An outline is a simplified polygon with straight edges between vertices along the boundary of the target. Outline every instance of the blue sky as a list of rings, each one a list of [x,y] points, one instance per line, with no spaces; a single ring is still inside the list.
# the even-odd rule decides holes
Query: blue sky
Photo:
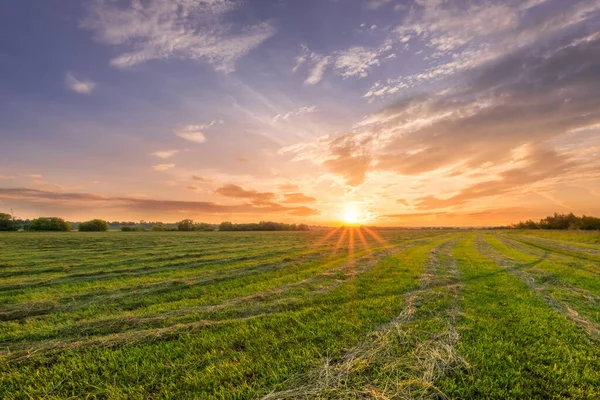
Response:
[[[551,211],[600,214],[598,104],[600,1],[345,0],[293,1],[181,0],[7,1],[0,3],[0,207],[23,217],[56,214],[71,219],[91,218],[176,220],[188,217],[206,221],[271,219],[333,223],[350,207],[366,222],[391,225],[419,224],[480,225],[511,222],[524,217],[540,217]]]

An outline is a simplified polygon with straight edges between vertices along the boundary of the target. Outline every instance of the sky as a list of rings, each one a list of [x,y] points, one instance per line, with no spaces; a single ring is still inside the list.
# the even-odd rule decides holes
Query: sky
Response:
[[[386,226],[484,226],[506,224],[529,218],[538,219],[554,212],[600,216],[600,0],[507,0],[503,1],[447,0],[5,0],[0,3],[0,212],[13,212],[16,217],[59,216],[74,222],[94,218],[124,221],[176,221],[186,218],[207,222],[251,222],[263,220],[330,225],[349,218],[361,223]]]

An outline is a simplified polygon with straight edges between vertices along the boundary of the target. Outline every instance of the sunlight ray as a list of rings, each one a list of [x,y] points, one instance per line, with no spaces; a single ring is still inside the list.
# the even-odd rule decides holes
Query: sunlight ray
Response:
[[[344,228],[340,235],[333,252],[334,254],[338,252],[339,249],[342,244],[348,230],[347,226],[346,228],[345,226]]]
[[[311,247],[314,248],[315,248],[321,245],[325,242],[330,238],[336,234],[342,227],[340,225],[340,227],[332,229],[321,239],[315,244]]]
[[[362,244],[365,249],[370,253],[371,251],[369,246],[366,240],[362,231],[362,227],[358,227],[357,229],[357,233]]]
[[[376,240],[381,244],[386,244],[387,242],[378,235],[380,234],[378,234],[371,229],[367,227],[364,227],[365,231]]]

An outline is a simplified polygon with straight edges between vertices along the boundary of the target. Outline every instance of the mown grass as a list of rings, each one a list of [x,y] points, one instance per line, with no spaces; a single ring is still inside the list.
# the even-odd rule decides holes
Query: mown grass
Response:
[[[600,396],[600,349],[591,332],[568,311],[573,311],[592,325],[597,324],[598,274],[594,250],[556,234],[541,239],[524,233],[479,234],[455,231],[379,231],[380,239],[363,230],[339,230],[325,239],[325,232],[60,233],[0,233],[0,398],[68,398],[275,399],[524,398],[595,398]]]
[[[541,296],[530,290],[526,283],[510,273],[507,269],[486,257],[476,248],[475,238],[471,235],[457,245],[454,251],[463,280],[463,295],[461,305],[464,315],[458,327],[461,338],[458,351],[472,364],[469,372],[445,379],[439,384],[443,391],[452,397],[473,398],[596,398],[600,392],[600,350],[582,330],[546,304]]]

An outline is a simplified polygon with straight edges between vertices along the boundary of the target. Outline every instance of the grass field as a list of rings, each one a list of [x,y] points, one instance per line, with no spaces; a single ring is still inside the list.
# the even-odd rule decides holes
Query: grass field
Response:
[[[402,230],[392,231],[341,228],[331,232],[214,232],[0,233],[0,399],[124,398],[139,399],[157,398],[250,399],[557,398],[600,399],[600,245],[597,234],[566,232]]]

